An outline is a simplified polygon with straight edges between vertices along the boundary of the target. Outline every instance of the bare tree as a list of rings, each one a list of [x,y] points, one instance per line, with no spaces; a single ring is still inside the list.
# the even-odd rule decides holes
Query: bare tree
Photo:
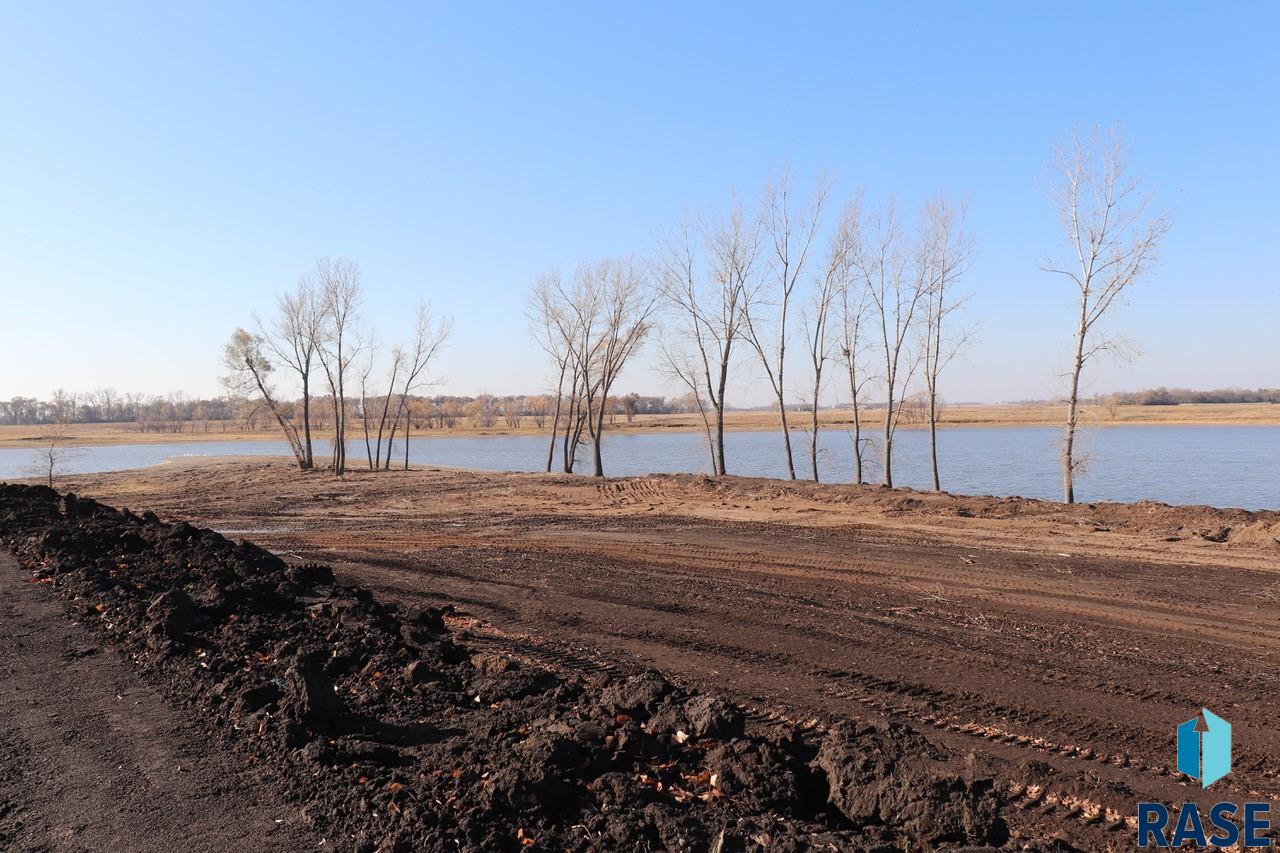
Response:
[[[1057,182],[1051,197],[1060,214],[1070,259],[1060,263],[1045,261],[1042,270],[1067,277],[1078,290],[1074,353],[1069,371],[1068,405],[1062,455],[1064,502],[1074,503],[1074,475],[1080,463],[1075,454],[1080,406],[1081,373],[1096,355],[1117,349],[1117,340],[1101,333],[1098,324],[1113,306],[1122,302],[1128,289],[1150,272],[1156,264],[1159,242],[1170,226],[1167,215],[1149,212],[1153,192],[1143,188],[1141,180],[1130,173],[1119,133],[1114,130],[1105,135],[1096,131],[1085,139],[1078,136],[1057,151],[1051,166]]]
[[[872,214],[863,234],[859,237],[853,259],[854,272],[866,287],[872,310],[872,323],[877,329],[883,359],[886,408],[883,433],[882,464],[883,484],[893,486],[892,461],[894,435],[901,415],[901,401],[919,364],[919,355],[911,340],[916,327],[921,302],[926,298],[927,285],[921,272],[910,265],[901,220],[891,200],[883,209]]]
[[[804,321],[805,335],[812,368],[813,382],[810,403],[811,421],[809,433],[812,477],[815,482],[819,482],[818,443],[821,426],[819,412],[825,365],[831,354],[830,324],[832,312],[838,298],[848,290],[853,252],[856,250],[859,209],[856,199],[845,207],[838,226],[830,240],[825,264],[816,284]]]
[[[544,394],[541,394],[527,398],[526,404],[529,415],[533,418],[535,427],[540,430],[546,427],[546,420],[551,408],[551,402],[548,396]],[[551,461],[549,458],[547,470],[550,470]]]
[[[963,307],[968,296],[957,292],[957,285],[969,266],[973,252],[973,239],[964,229],[967,207],[954,205],[941,195],[924,204],[919,263],[924,271],[927,286],[923,354],[923,372],[926,385],[932,478],[934,491],[941,491],[937,446],[937,427],[940,413],[938,388],[940,373],[971,338],[973,330],[957,330],[950,328],[952,315]]]
[[[74,395],[68,395],[60,389],[54,393],[55,402],[61,400],[62,404],[54,404],[53,411],[52,430],[42,440],[41,446],[36,450],[35,473],[44,478],[48,487],[53,489],[55,477],[66,460],[76,451],[65,446],[68,439],[65,428],[74,416],[74,405],[66,405],[67,400],[74,400]]]
[[[70,450],[64,446],[67,437],[59,432],[46,437],[36,452],[35,470],[45,480],[48,487],[53,489],[55,477],[60,470]]]
[[[566,395],[565,381],[567,376],[573,379],[577,363],[573,353],[573,338],[570,321],[562,301],[563,287],[559,271],[554,271],[538,277],[534,282],[526,314],[532,333],[547,354],[552,358],[557,374],[556,390],[551,432],[545,469],[549,474],[553,464],[556,444],[560,436],[559,432],[562,410]],[[571,464],[566,452],[565,466],[567,472]],[[576,381],[571,384],[576,388]]]
[[[575,344],[572,349],[584,379],[583,384],[587,416],[587,425],[593,448],[593,476],[604,477],[602,449],[609,398],[614,383],[630,357],[641,345],[648,334],[657,299],[646,277],[631,258],[622,258],[582,264],[576,270],[573,291],[564,299],[572,312]]]
[[[347,418],[346,379],[350,368],[361,348],[356,328],[361,297],[361,279],[358,265],[353,261],[340,259],[321,259],[317,263],[314,275],[320,298],[323,329],[316,351],[331,391],[334,421],[333,470],[338,477],[345,473],[346,461],[346,432]]]
[[[622,409],[628,424],[633,423],[640,401],[640,395],[634,392],[630,392],[621,399]]]
[[[408,471],[410,431],[408,408],[410,395],[424,384],[426,371],[431,363],[437,356],[452,332],[452,319],[448,317],[435,318],[429,303],[420,301],[416,309],[415,326],[413,342],[407,350],[398,347],[397,352],[404,368],[398,403],[388,438],[386,458],[384,468],[389,469],[391,458],[391,448],[398,427],[403,419],[404,431],[404,469]],[[394,377],[388,391],[388,397],[394,390]]]
[[[379,346],[376,340],[371,338],[364,350],[364,359],[359,370],[360,410],[360,417],[369,470],[376,470],[376,465],[374,457],[370,422],[374,401],[370,396],[371,378],[375,370]]]
[[[301,390],[302,420],[301,438],[304,452],[303,469],[314,468],[311,414],[311,378],[313,366],[323,335],[322,303],[311,280],[305,275],[298,283],[294,291],[282,294],[278,300],[277,314],[268,330],[257,320],[259,331],[276,360],[285,365],[298,375]]]
[[[675,339],[664,344],[664,357],[671,374],[689,391],[706,429],[713,474],[720,476],[727,474],[724,445],[725,396],[734,345],[743,337],[748,287],[755,273],[761,241],[759,225],[747,222],[739,205],[735,205],[725,217],[699,230],[706,259],[698,259],[687,214],[679,231],[665,240],[656,261],[661,298],[674,318],[669,335]]]
[[[762,225],[770,253],[767,278],[770,287],[747,287],[744,316],[747,337],[759,357],[776,398],[789,477],[796,478],[787,413],[785,383],[786,350],[790,307],[818,230],[822,210],[831,187],[831,180],[825,176],[819,178],[808,206],[800,211],[795,211],[790,175],[784,171],[778,178],[770,182],[766,188]],[[771,318],[773,326],[772,333],[767,328]]]
[[[863,362],[868,348],[865,330],[870,314],[871,304],[866,281],[848,274],[839,295],[841,313],[840,356],[846,372],[851,400],[852,426],[850,432],[853,448],[855,482],[861,484],[865,481],[866,443],[862,436],[861,416],[862,412],[861,402],[865,386],[872,379]],[[851,231],[847,261],[851,264],[859,249],[857,243],[861,234],[860,196],[856,196],[846,207],[842,220],[842,227],[849,227]]]
[[[270,376],[274,368],[265,351],[265,342],[262,337],[237,328],[224,350],[224,362],[229,374],[222,379],[230,393],[249,396],[256,392],[279,425],[287,440],[301,470],[306,470],[304,449],[296,427],[286,416],[276,397]]]

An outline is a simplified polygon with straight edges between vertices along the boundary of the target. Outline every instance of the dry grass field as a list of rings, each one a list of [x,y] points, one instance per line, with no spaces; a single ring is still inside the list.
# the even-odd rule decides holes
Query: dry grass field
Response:
[[[274,427],[248,431],[236,424],[211,421],[192,430],[174,433],[140,432],[133,423],[75,424],[57,428],[46,425],[0,426],[0,447],[28,447],[58,432],[77,445],[222,441],[276,440],[281,436]],[[1085,406],[1084,423],[1096,425],[1166,424],[1171,425],[1280,425],[1280,405],[1262,404],[1189,404],[1166,406]],[[942,423],[949,427],[1058,425],[1064,416],[1061,406],[1040,404],[949,405],[943,412]],[[630,424],[620,417],[609,429],[624,432],[666,431],[671,432],[698,431],[703,427],[696,413],[664,415],[639,415]],[[497,435],[545,433],[549,426],[538,428],[532,418],[525,418],[519,429],[500,425],[482,429],[464,418],[454,428],[413,433],[415,438],[443,435]],[[740,431],[777,429],[778,421],[776,411],[737,411],[727,414],[727,428]],[[822,423],[834,429],[848,428],[853,420],[849,411],[836,409],[822,412]],[[862,422],[865,428],[876,429],[883,421],[882,411],[863,412]],[[798,412],[793,415],[793,428],[801,428],[807,421],[807,414]],[[925,425],[904,415],[903,429],[921,428]],[[328,433],[317,431],[317,437],[326,438]]]

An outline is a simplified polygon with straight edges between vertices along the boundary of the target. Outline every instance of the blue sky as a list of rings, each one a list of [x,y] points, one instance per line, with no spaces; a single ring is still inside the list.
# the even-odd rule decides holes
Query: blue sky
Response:
[[[1069,341],[1071,292],[1036,266],[1059,243],[1055,215],[1042,193],[1045,163],[1055,143],[1080,125],[1121,122],[1134,160],[1175,218],[1158,270],[1115,321],[1143,352],[1136,362],[1095,370],[1089,389],[1278,384],[1279,241],[1280,5],[943,3],[490,5],[116,4],[7,4],[0,8],[0,316],[4,343],[0,395],[47,395],[54,387],[217,393],[221,343],[324,254],[354,257],[364,268],[367,316],[385,342],[405,335],[412,305],[421,296],[455,319],[455,336],[438,370],[445,390],[458,393],[535,391],[545,385],[546,371],[526,331],[523,299],[534,274],[587,257],[647,251],[657,229],[677,221],[682,205],[723,207],[734,190],[749,198],[784,163],[803,180],[825,167],[837,172],[839,197],[863,186],[872,200],[894,193],[908,207],[937,191],[968,196],[979,255],[968,280],[980,336],[947,377],[943,396],[953,400],[1011,400],[1055,394]],[[744,358],[733,402],[765,402],[768,384]],[[643,356],[621,383],[642,392],[672,391]]]

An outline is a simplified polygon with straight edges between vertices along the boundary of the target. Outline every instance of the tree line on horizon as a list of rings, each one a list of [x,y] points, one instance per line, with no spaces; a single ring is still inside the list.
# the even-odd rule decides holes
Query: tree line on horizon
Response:
[[[128,424],[141,433],[211,432],[214,424],[224,433],[228,426],[251,431],[277,427],[263,417],[263,408],[253,399],[226,395],[208,398],[189,397],[181,391],[159,396],[108,389],[74,393],[57,388],[47,400],[19,395],[0,402],[0,425]],[[456,395],[412,396],[408,402],[414,429],[452,429],[466,423],[478,428],[496,427],[519,428],[528,422],[540,430],[547,425],[555,398],[546,393],[533,395]],[[1160,387],[1096,394],[1087,402],[1094,407],[1220,404],[1240,405],[1280,404],[1280,388],[1229,387],[1205,389]],[[609,399],[609,416],[631,423],[636,415],[697,414],[697,406],[690,394],[674,397],[631,393]],[[1054,406],[1065,404],[1065,398],[1029,400],[993,405]],[[281,403],[290,419],[300,418],[300,400],[286,400]],[[730,412],[754,412],[771,410],[773,406],[727,406]],[[913,422],[922,422],[923,399],[917,395],[910,402],[914,405]],[[328,430],[328,418],[313,412],[313,425],[320,431]],[[849,409],[848,402],[837,400],[822,407],[825,412]],[[884,401],[866,401],[861,407],[867,410],[883,410]],[[809,411],[805,403],[791,403],[788,410],[800,413]],[[331,407],[331,401],[321,399],[322,407]]]

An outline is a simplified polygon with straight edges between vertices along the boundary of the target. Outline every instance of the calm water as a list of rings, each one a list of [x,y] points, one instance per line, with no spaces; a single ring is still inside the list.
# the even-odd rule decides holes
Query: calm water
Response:
[[[1149,499],[1178,504],[1205,504],[1251,508],[1280,508],[1280,426],[1129,426],[1091,429],[1083,440],[1090,467],[1078,480],[1077,498],[1084,501]],[[1060,431],[1051,427],[958,428],[939,433],[943,488],[958,493],[1060,498],[1060,476],[1057,459]],[[539,436],[430,437],[412,441],[412,463],[495,470],[538,471],[544,466],[547,439]],[[288,455],[284,441],[210,442],[175,445],[125,445],[84,447],[71,450],[59,469],[66,473],[89,473],[144,467],[187,456]],[[690,433],[607,435],[604,450],[607,475],[709,471],[708,453],[702,436]],[[729,433],[725,450],[731,474],[784,477],[780,432]],[[895,443],[895,480],[900,486],[929,487],[927,432],[900,430]],[[820,434],[820,471],[827,482],[848,481],[852,479],[852,453],[848,433],[832,431]],[[35,451],[25,449],[0,449],[0,479],[34,476]],[[798,472],[809,471],[807,434],[794,434]],[[364,445],[350,447],[352,465],[362,464]],[[580,470],[589,470],[589,448],[583,450]],[[871,465],[868,476],[878,476],[878,465]]]

